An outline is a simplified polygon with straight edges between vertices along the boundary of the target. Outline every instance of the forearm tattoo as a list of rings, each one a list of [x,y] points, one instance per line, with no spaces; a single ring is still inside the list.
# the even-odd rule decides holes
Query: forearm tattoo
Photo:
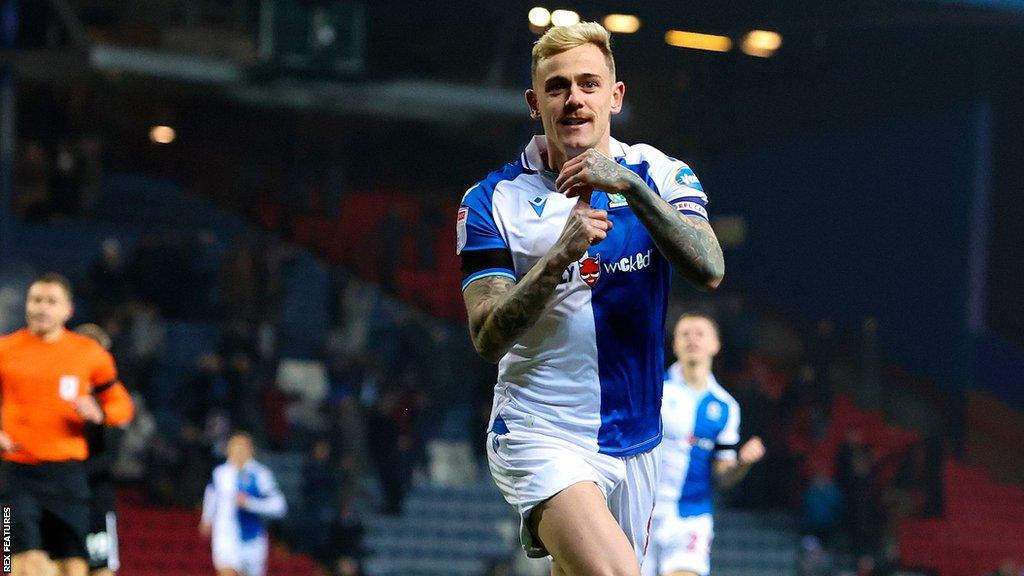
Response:
[[[484,358],[496,362],[508,351],[518,338],[534,324],[542,313],[561,278],[561,273],[554,273],[539,263],[517,284],[504,277],[487,277],[472,282],[465,290],[464,297],[469,317],[471,335],[475,348]]]
[[[724,274],[724,259],[722,251],[710,223],[701,218],[682,215],[659,197],[643,183],[637,183],[629,200],[630,206],[644,224],[659,249],[676,269],[686,278],[699,287],[706,287],[717,284]],[[643,189],[635,189],[639,185]]]

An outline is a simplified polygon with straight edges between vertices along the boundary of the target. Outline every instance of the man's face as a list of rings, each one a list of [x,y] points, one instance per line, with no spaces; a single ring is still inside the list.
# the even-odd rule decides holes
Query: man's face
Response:
[[[69,295],[60,284],[47,282],[36,282],[30,286],[26,301],[26,319],[29,330],[39,336],[49,335],[63,328],[72,315],[73,308]]]
[[[254,454],[252,442],[247,436],[241,435],[236,435],[230,438],[226,450],[228,461],[237,466],[241,466],[252,458]]]
[[[617,114],[621,109],[624,86],[621,82],[615,82],[604,55],[598,47],[592,44],[585,44],[542,60],[538,65],[533,80],[533,89],[527,92],[527,99],[532,109],[539,113],[548,141],[570,159],[588,149],[600,146],[608,138],[611,114]]]
[[[720,348],[720,343],[715,327],[708,319],[700,317],[685,317],[677,323],[674,333],[673,349],[677,359],[684,364],[698,364],[709,363],[718,352]]]

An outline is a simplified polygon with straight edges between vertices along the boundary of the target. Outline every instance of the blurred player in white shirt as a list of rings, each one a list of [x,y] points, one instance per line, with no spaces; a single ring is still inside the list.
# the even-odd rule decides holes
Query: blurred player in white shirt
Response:
[[[267,519],[284,517],[288,507],[271,471],[253,459],[254,451],[251,437],[245,433],[234,433],[229,440],[227,447],[227,462],[214,469],[211,482],[206,489],[200,531],[204,536],[212,536],[213,562],[219,576],[264,576],[268,552]]]
[[[664,433],[661,452],[661,470],[651,537],[643,570],[643,576],[707,576],[710,571],[710,549],[714,534],[712,512],[713,482],[721,488],[731,487],[743,479],[752,465],[763,457],[765,450],[759,437],[752,437],[736,452],[739,441],[740,410],[732,396],[720,386],[711,371],[713,358],[721,350],[717,326],[710,317],[699,314],[683,314],[675,325],[673,348],[677,361],[669,369],[665,382],[662,410]]]

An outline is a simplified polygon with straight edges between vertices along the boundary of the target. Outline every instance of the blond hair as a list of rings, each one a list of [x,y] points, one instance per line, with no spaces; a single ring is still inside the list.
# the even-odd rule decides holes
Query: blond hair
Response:
[[[535,77],[539,62],[555,55],[586,44],[592,44],[598,47],[605,56],[606,62],[611,73],[611,80],[615,79],[615,66],[611,48],[611,35],[601,24],[594,22],[581,22],[567,26],[557,26],[550,29],[535,43],[532,52],[532,60],[531,75]]]

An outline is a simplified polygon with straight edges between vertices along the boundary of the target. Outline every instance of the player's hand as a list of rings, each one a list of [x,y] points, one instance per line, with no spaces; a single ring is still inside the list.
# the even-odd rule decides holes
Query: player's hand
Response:
[[[0,431],[0,452],[14,451],[20,448],[11,438],[6,432]]]
[[[755,436],[749,439],[739,450],[738,459],[740,464],[750,465],[754,464],[762,459],[766,451],[762,441],[759,437]]]
[[[201,536],[208,539],[212,533],[212,524],[207,521],[202,521],[199,525],[198,531]]]
[[[248,501],[248,495],[243,492],[236,492],[236,505],[241,508],[246,508]]]
[[[569,197],[575,197],[590,193],[595,189],[611,192],[623,193],[628,191],[639,176],[595,149],[589,149],[581,154],[567,161],[563,166],[555,182],[559,192]]]
[[[606,211],[590,209],[590,202],[591,192],[580,194],[579,199],[571,212],[563,230],[552,249],[560,266],[564,267],[580,259],[589,247],[605,239],[612,226]]]
[[[105,417],[103,411],[94,397],[90,395],[83,395],[75,398],[73,402],[74,408],[77,414],[82,417],[85,421],[95,424],[102,424]]]

